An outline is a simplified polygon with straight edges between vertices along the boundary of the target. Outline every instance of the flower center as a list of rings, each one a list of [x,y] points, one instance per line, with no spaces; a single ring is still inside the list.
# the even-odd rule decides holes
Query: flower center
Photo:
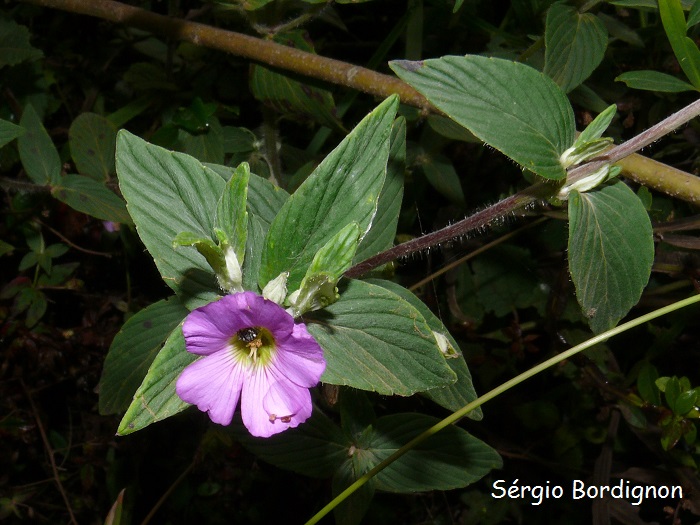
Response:
[[[240,361],[248,365],[267,365],[275,350],[274,339],[271,334],[267,329],[260,327],[248,327],[239,330],[231,340],[232,345],[236,356]]]
[[[237,334],[238,338],[246,343],[251,343],[256,340],[259,336],[259,331],[255,328],[245,328],[238,331]]]

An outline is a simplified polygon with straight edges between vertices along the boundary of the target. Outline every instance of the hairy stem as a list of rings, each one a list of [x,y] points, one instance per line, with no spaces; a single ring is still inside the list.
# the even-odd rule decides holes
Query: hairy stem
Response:
[[[572,182],[593,172],[605,163],[616,163],[622,167],[622,174],[634,181],[672,196],[696,204],[700,203],[700,178],[634,153],[649,145],[700,115],[700,99],[683,108],[626,142],[607,151],[601,156],[586,164],[569,171],[568,181]]]
[[[352,267],[345,273],[345,277],[356,278],[375,268],[391,261],[434,246],[472,231],[479,230],[488,226],[494,222],[540,200],[551,193],[551,185],[540,183],[532,186],[522,191],[508,197],[485,209],[475,213],[461,221],[434,232],[405,242],[365,260]]]
[[[538,183],[504,199],[489,207],[459,222],[437,231],[403,243],[363,261],[352,267],[345,273],[345,277],[358,277],[375,268],[391,261],[434,246],[472,231],[487,227],[498,219],[510,215],[539,200],[551,197],[556,186],[546,183]],[[566,182],[571,183],[592,173],[605,164],[619,163],[623,168],[623,172],[634,174],[635,164],[625,166],[625,158],[686,123],[700,113],[700,99],[683,108],[634,138],[607,151],[602,155],[587,163],[569,170]],[[690,190],[690,194],[694,194],[696,199],[700,198],[700,178],[685,174],[692,179],[678,178],[673,180],[678,192]]]

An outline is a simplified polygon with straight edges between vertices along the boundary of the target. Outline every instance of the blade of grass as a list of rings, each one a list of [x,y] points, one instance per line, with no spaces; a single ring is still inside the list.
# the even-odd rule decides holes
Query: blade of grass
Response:
[[[413,448],[431,436],[464,417],[470,412],[492,399],[530,378],[586,349],[603,342],[630,329],[667,314],[699,302],[700,298],[699,294],[653,311],[602,333],[568,350],[549,359],[525,372],[502,384],[463,407],[410,441],[358,479],[306,522],[306,525],[314,525],[322,518],[373,477]]]

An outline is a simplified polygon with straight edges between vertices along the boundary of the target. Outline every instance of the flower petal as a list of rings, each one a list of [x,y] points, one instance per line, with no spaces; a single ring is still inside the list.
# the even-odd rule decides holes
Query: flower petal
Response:
[[[247,379],[243,387],[241,399],[241,415],[244,424],[251,434],[258,437],[267,437],[297,426],[310,417],[312,410],[311,397],[308,389],[283,380],[277,382],[269,370],[261,369]]]
[[[253,436],[266,437],[297,426],[308,419],[312,412],[311,396],[308,389],[316,385],[326,366],[322,348],[308,332],[304,324],[295,324],[292,316],[277,304],[251,292],[243,292],[229,295],[191,312],[183,324],[183,332],[188,352],[206,356],[185,369],[178,380],[176,389],[178,394],[184,401],[197,405],[200,410],[208,412],[212,421],[225,425],[230,423],[240,396],[242,420]],[[274,348],[267,358],[254,364],[247,359],[234,357],[241,351],[234,349],[232,340],[241,329],[264,327],[274,339]]]
[[[276,433],[289,428],[293,428],[304,422],[311,416],[312,410],[311,396],[309,390],[303,387],[299,387],[293,384],[285,382],[276,382],[271,387],[267,394],[263,399],[263,407],[268,416],[268,421],[272,420],[272,424],[281,427]],[[289,420],[285,419],[289,416]]]
[[[250,315],[250,326],[259,326],[264,327],[270,331],[278,343],[286,340],[291,336],[294,326],[294,319],[288,312],[277,304],[251,292],[245,292],[248,307],[251,308]]]
[[[221,351],[205,357],[187,366],[179,377],[176,384],[176,392],[183,401],[195,405],[202,411],[208,412],[211,420],[216,423],[224,425],[230,424],[247,374],[243,367],[239,367],[228,351]]]
[[[248,327],[263,326],[271,332],[277,342],[284,342],[289,338],[294,326],[294,320],[286,311],[272,301],[268,301],[252,292],[245,292],[225,296],[218,300],[190,312],[183,325],[183,333],[188,351],[200,355],[208,355],[225,349],[229,343],[230,339],[240,330]]]
[[[322,348],[308,332],[304,324],[295,324],[292,336],[289,340],[277,345],[278,350],[274,358],[274,366],[291,381],[300,386],[309,388],[315,386],[319,381],[325,369],[326,365]]]

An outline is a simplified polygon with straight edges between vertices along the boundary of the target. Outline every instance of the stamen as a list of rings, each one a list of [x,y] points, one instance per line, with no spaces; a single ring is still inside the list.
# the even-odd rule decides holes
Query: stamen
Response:
[[[270,414],[269,417],[269,422],[274,423],[278,418],[281,422],[286,423],[290,423],[293,416],[293,415],[284,416],[280,417],[274,414]]]

